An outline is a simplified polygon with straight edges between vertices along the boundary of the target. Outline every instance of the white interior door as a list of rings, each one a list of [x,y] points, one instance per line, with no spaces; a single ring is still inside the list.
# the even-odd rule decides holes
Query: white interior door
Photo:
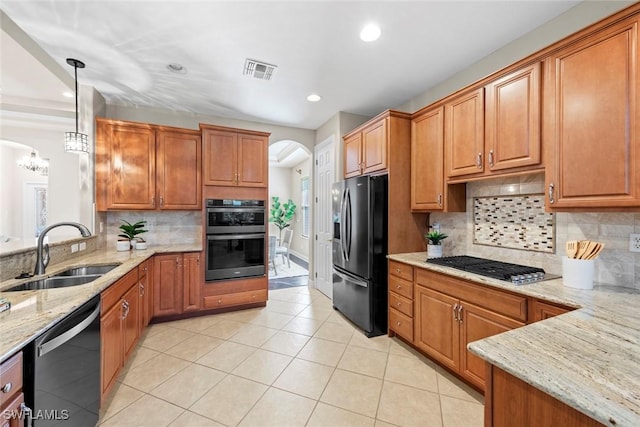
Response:
[[[317,289],[332,299],[333,288],[332,281],[332,221],[331,188],[334,178],[334,145],[333,136],[315,147],[315,159],[316,164],[315,173],[315,214],[316,234],[314,251],[315,257],[315,281]]]

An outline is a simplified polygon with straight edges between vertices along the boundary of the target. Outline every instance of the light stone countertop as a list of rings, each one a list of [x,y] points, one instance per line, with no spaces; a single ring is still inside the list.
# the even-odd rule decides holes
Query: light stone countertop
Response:
[[[390,255],[389,259],[529,296],[579,308],[574,311],[468,344],[468,349],[473,353],[520,379],[530,384],[605,425],[621,427],[640,427],[640,294],[637,290],[610,286],[594,286],[594,290],[583,290],[568,288],[558,279],[525,285],[517,285],[449,268],[426,263],[426,252]]]
[[[45,275],[19,280],[13,279],[0,282],[0,290],[19,284],[47,277],[73,267],[88,265],[122,263],[119,266],[92,282],[83,285],[61,288],[42,290],[7,292],[0,291],[0,298],[7,298],[11,303],[11,309],[0,314],[0,363],[8,358],[38,336],[53,326],[74,310],[108,287],[154,254],[180,252],[198,252],[203,249],[199,243],[182,245],[165,245],[151,246],[147,249],[118,252],[114,250],[99,250],[48,267]]]

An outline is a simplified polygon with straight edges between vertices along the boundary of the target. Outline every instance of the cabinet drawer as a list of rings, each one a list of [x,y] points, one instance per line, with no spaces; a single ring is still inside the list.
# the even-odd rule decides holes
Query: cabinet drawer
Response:
[[[262,289],[258,290],[221,295],[209,296],[204,298],[204,308],[214,308],[262,302],[267,300],[267,289]]]
[[[413,303],[411,300],[404,297],[393,292],[389,292],[389,307],[399,311],[403,313],[409,317],[413,317]]]
[[[138,269],[136,268],[128,273],[103,292],[101,298],[101,315],[104,315],[113,305],[117,303],[124,294],[134,285],[138,282]]]
[[[23,386],[23,379],[22,375],[23,369],[23,362],[22,353],[21,351],[0,365],[0,408],[3,408],[6,403],[10,401],[13,397],[21,391]]]
[[[426,287],[443,293],[456,298],[470,302],[516,320],[523,322],[527,322],[527,298],[523,296],[513,294],[499,290],[493,289],[488,286],[477,284],[436,272],[426,270],[418,269],[416,275],[416,283]]]
[[[410,341],[413,341],[413,319],[390,307],[389,312],[389,329],[397,333],[397,334]]]
[[[394,292],[409,299],[413,299],[413,283],[390,275],[389,277],[388,290]]]
[[[409,265],[393,261],[389,261],[389,274],[396,276],[409,281],[413,281],[413,267]]]

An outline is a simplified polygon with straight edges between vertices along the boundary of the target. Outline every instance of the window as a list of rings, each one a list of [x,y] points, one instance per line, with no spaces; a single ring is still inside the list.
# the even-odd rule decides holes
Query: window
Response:
[[[302,225],[302,231],[301,233],[303,237],[308,237],[310,232],[310,220],[309,185],[309,177],[301,178],[301,203]]]

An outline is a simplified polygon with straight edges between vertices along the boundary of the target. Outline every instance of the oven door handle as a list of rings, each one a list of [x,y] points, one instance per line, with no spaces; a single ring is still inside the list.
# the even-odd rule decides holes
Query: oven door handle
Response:
[[[243,233],[241,234],[207,234],[207,240],[220,240],[241,239],[262,238],[266,237],[264,233],[245,234]]]
[[[67,331],[48,341],[39,345],[37,349],[37,353],[38,357],[44,356],[44,355],[70,340],[80,333],[85,329],[99,316],[101,307],[97,304],[96,308],[83,320],[75,326]]]
[[[260,213],[264,213],[266,209],[262,208],[234,208],[212,207],[208,207],[207,210],[209,212],[225,213],[229,212],[238,213],[245,213],[249,212]]]

